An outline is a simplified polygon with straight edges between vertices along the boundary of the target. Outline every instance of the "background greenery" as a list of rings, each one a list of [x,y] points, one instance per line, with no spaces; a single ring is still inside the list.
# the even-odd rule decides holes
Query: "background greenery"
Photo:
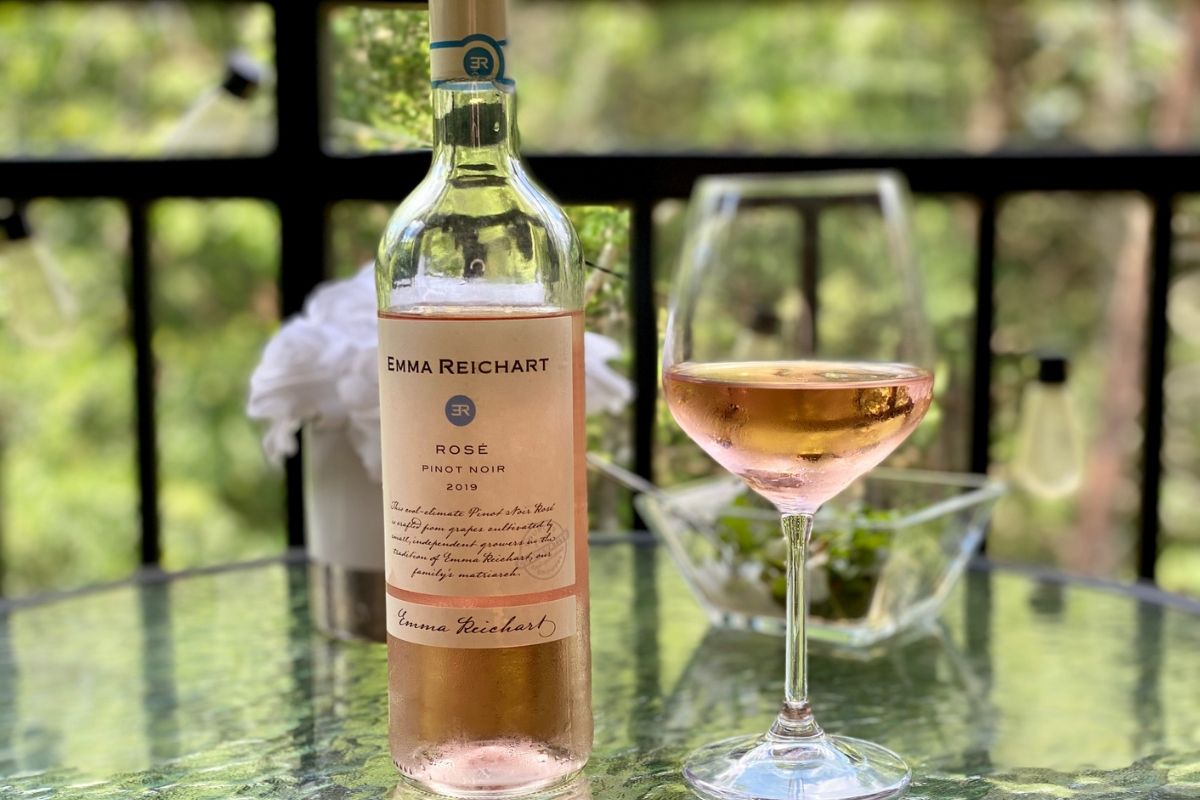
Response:
[[[1195,59],[1200,4],[1186,0],[923,2],[526,2],[513,7],[514,71],[520,81],[526,150],[584,151],[701,149],[770,152],[905,148],[1193,147],[1197,139]],[[1057,347],[1073,359],[1070,391],[1087,445],[1087,491],[1048,502],[1015,491],[997,510],[991,553],[1106,575],[1131,576],[1139,466],[1146,207],[1141,197],[1044,193],[1006,198],[1000,210],[995,350],[993,471],[1004,475],[1034,348]],[[21,593],[121,577],[136,563],[137,502],[132,435],[132,355],[126,336],[124,213],[116,202],[36,200],[30,216],[82,302],[81,314],[56,349],[37,349],[0,327],[0,522],[7,593]],[[283,549],[281,475],[265,466],[243,410],[248,375],[277,320],[278,223],[272,208],[259,202],[164,200],[152,212],[165,564],[178,568],[251,557]],[[235,47],[271,63],[271,13],[255,5],[0,2],[0,155],[154,155],[189,106],[221,80],[224,55]],[[329,18],[331,149],[347,153],[428,145],[426,17],[418,12],[339,6]],[[914,218],[931,320],[940,353],[937,408],[897,462],[956,469],[966,467],[976,209],[965,197],[921,197]],[[1170,588],[1200,593],[1200,532],[1192,512],[1200,492],[1200,204],[1188,198],[1176,215],[1177,272],[1172,291],[1162,581]],[[332,209],[332,273],[346,275],[371,258],[388,206],[346,201]],[[629,215],[619,208],[571,209],[589,259],[627,272]],[[589,325],[624,341],[632,337],[624,279],[596,271],[590,288]],[[711,466],[661,411],[657,480],[668,483],[707,473]],[[680,236],[683,203],[670,199],[655,210],[660,295],[665,294]],[[629,415],[591,419],[588,443],[619,461],[630,460]],[[630,522],[625,494],[594,484],[594,526],[617,530]],[[854,237],[833,230],[822,246],[833,260],[853,257]],[[245,111],[256,120],[271,120],[272,92],[264,90]],[[21,313],[0,295],[0,314]]]

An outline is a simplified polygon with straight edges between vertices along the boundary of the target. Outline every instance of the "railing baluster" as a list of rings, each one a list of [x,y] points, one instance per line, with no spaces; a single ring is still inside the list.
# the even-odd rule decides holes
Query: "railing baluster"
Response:
[[[327,251],[327,207],[321,202],[305,196],[278,201],[281,240],[280,259],[281,312],[284,318],[301,310],[308,294],[325,276],[325,255]],[[286,503],[288,542],[289,547],[298,548],[305,545],[302,450],[286,462]]]
[[[142,566],[157,566],[161,558],[158,460],[155,387],[155,362],[152,345],[153,324],[150,267],[150,247],[147,203],[140,199],[126,201],[129,224],[130,270],[127,299],[131,321],[130,330],[135,360],[135,404],[137,443],[137,458],[141,529],[140,558]]]
[[[277,77],[278,131],[276,162],[291,165],[288,191],[277,203],[280,217],[280,274],[281,314],[285,317],[299,311],[309,293],[326,275],[327,221],[326,190],[305,166],[316,166],[327,158],[322,150],[324,125],[321,106],[321,47],[326,9],[319,5],[281,3],[274,6]],[[302,466],[303,452],[288,460],[286,467],[286,504],[288,543],[290,547],[302,547],[305,541]]]
[[[970,471],[978,473],[987,473],[990,465],[991,390],[993,358],[991,340],[994,328],[994,300],[997,206],[997,195],[990,193],[979,196],[979,207],[976,254],[976,306],[974,339],[972,408],[970,444]],[[988,541],[985,535],[979,550],[986,553]]]
[[[1146,347],[1143,459],[1141,488],[1140,537],[1138,556],[1138,576],[1154,581],[1159,551],[1159,508],[1162,474],[1162,450],[1165,406],[1164,381],[1167,362],[1167,341],[1168,337],[1167,306],[1172,268],[1174,198],[1169,192],[1153,195],[1152,246],[1149,297],[1147,312],[1148,332]]]
[[[647,198],[640,198],[633,204],[631,228],[631,260],[632,304],[634,324],[634,381],[637,388],[634,419],[634,468],[639,475],[654,481],[653,440],[657,409],[658,355],[657,313],[655,301],[653,214],[654,202]]]
[[[996,241],[997,198],[994,194],[980,195],[977,237],[976,290],[976,306],[974,344],[974,364],[970,463],[971,471],[983,473],[988,470],[990,459],[990,440],[992,357],[991,341],[994,325],[994,292]]]
[[[811,330],[809,343],[813,353],[817,351],[819,336],[819,305],[818,301],[821,263],[820,220],[821,209],[814,207],[804,209],[801,213],[802,227],[801,276],[801,289],[807,308]]]

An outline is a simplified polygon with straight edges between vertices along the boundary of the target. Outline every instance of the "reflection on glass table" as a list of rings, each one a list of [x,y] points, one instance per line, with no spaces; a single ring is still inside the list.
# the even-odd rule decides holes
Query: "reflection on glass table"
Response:
[[[212,799],[261,798],[356,800],[391,797],[397,781],[386,747],[386,655],[379,645],[331,642],[310,627],[306,574],[302,563],[274,561],[247,568],[130,583],[81,594],[0,605],[0,797]],[[830,726],[906,753],[915,774],[908,796],[917,800],[1023,800],[1055,798],[1183,800],[1200,796],[1200,697],[1195,676],[1200,657],[1200,606],[1149,590],[1109,587],[977,566],[952,590],[933,634],[897,638],[858,655],[813,642],[811,673],[823,688],[817,710]],[[692,796],[680,777],[681,759],[699,743],[764,727],[775,714],[783,640],[773,635],[712,629],[663,548],[627,543],[592,547],[596,744],[587,772],[590,795],[597,800],[683,800]]]

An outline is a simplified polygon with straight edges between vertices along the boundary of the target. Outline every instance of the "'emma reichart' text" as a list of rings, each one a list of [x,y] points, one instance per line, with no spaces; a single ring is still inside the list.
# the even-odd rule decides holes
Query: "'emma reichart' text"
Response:
[[[535,631],[540,638],[548,638],[554,635],[557,625],[544,613],[539,620],[528,619],[522,621],[515,615],[511,615],[502,623],[480,620],[470,615],[458,618],[456,626],[452,627],[442,622],[422,622],[409,618],[407,610],[401,609],[396,617],[399,627],[435,633],[453,633],[457,635],[502,634]]]
[[[490,375],[543,373],[548,371],[550,357],[498,360],[468,360],[440,359],[436,361],[417,359],[406,359],[388,355],[386,359],[386,368],[389,373],[457,375]]]

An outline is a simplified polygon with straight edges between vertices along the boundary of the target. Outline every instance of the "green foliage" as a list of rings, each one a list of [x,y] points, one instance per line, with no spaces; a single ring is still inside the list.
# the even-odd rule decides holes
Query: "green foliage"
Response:
[[[334,112],[330,123],[333,149],[340,151],[371,149],[409,149],[431,145],[432,120],[429,104],[428,22],[426,13],[406,10],[344,6],[336,9],[330,16],[333,100]]]
[[[133,355],[124,334],[127,325],[123,271],[125,225],[121,207],[110,201],[36,201],[30,208],[31,225],[53,244],[55,260],[81,308],[77,318],[63,322],[66,332],[54,349],[43,349],[16,338],[10,325],[0,324],[0,538],[3,550],[5,592],[18,593],[118,579],[128,574],[137,564],[137,498],[134,474]],[[0,279],[8,269],[29,268],[0,258]],[[4,322],[22,310],[8,306]]]
[[[738,2],[639,2],[526,0],[512,4],[511,69],[528,101],[522,107],[522,126],[530,149],[554,151],[706,149],[816,152],[865,148],[989,148],[1002,144],[1079,143],[1101,147],[1151,143],[1155,113],[1185,46],[1180,5],[1162,0],[1127,0],[1115,3],[1046,2],[966,3],[926,0],[897,5],[886,0],[819,0],[798,5],[772,0]],[[335,49],[348,62],[335,67],[335,118],[349,133],[344,143],[384,148],[428,138],[426,122],[403,95],[402,79],[412,75],[416,87],[426,79],[423,65],[386,45],[413,42],[424,36],[423,16],[409,11],[343,9],[335,17]]]
[[[809,555],[809,571],[819,571],[828,590],[820,597],[813,597],[810,607],[812,614],[831,620],[858,619],[866,615],[896,532],[882,524],[902,516],[904,509],[874,509],[857,506],[840,510],[837,519],[814,534]],[[786,543],[779,531],[779,524],[773,509],[747,493],[739,496],[715,522],[713,535],[719,547],[722,562],[736,567],[739,574],[744,574],[748,566],[781,607],[786,601]]]
[[[330,278],[348,277],[354,274],[363,266],[374,262],[381,235],[395,207],[403,198],[399,196],[393,204],[357,201],[346,201],[335,204],[330,211],[330,259],[328,270]]]
[[[5,67],[0,83],[0,154],[120,154],[146,155],[158,150],[174,124],[203,92],[221,83],[227,52],[241,48],[264,64],[272,61],[270,12],[263,5],[237,4],[229,8],[207,3],[39,3],[0,1],[0,49]],[[262,92],[256,102],[259,113],[274,113],[271,92]]]
[[[1148,144],[1185,44],[1180,5],[1159,0],[1083,3],[818,2],[677,3],[516,2],[512,67],[520,85],[522,131],[531,150],[696,149],[780,152],[889,147],[985,149],[1006,144],[1082,143],[1099,147]],[[114,202],[36,202],[33,221],[85,303],[69,339],[56,351],[35,350],[0,329],[0,520],[9,592],[120,578],[135,565],[137,519],[131,353],[126,336],[124,218]],[[154,207],[155,348],[158,355],[164,516],[168,565],[183,566],[252,556],[282,547],[280,477],[263,466],[255,434],[242,415],[247,376],[276,320],[277,220],[261,203],[169,201]],[[267,7],[172,3],[0,3],[0,154],[151,154],[197,96],[220,81],[226,51],[238,46],[269,63],[272,18]],[[998,262],[994,461],[1006,462],[1031,347],[1058,345],[1073,357],[1072,389],[1089,441],[1107,442],[1101,415],[1111,351],[1104,327],[1130,198],[1045,195],[1016,197],[1002,205]],[[331,148],[340,151],[421,147],[430,141],[425,15],[380,7],[336,6],[329,17]],[[963,198],[924,197],[916,204],[915,229],[939,357],[936,407],[899,458],[900,463],[963,468],[968,446],[973,335],[975,207]],[[1166,586],[1195,592],[1196,527],[1191,513],[1200,479],[1200,419],[1195,414],[1200,322],[1173,310],[1162,523],[1172,540],[1161,561]],[[630,342],[627,210],[571,209],[589,262],[607,262],[616,276],[593,269],[587,305],[590,329]],[[1060,559],[1057,542],[1078,529],[1080,508],[1015,495],[999,508],[992,546],[1015,558]],[[390,205],[347,201],[332,209],[332,276],[344,276],[371,259]],[[713,465],[676,427],[660,403],[656,479],[665,485],[713,472]],[[654,211],[659,329],[682,228],[682,202],[668,199]],[[626,465],[631,459],[630,414],[589,419],[588,446]],[[1115,506],[1121,533],[1128,538],[1138,477],[1136,433],[1124,446]],[[605,482],[593,486],[593,528],[618,529],[631,523],[626,494]],[[1178,279],[1194,274],[1198,207],[1188,199],[1177,218]],[[850,227],[828,231],[822,247],[835,262],[849,265],[862,247]],[[834,307],[862,294],[842,275],[827,287]],[[1186,306],[1186,287],[1172,292],[1172,309]],[[263,92],[258,111],[271,111],[271,92]],[[629,374],[628,353],[614,366]],[[396,202],[412,187],[396,185]]]
[[[589,273],[585,313],[587,329],[625,343],[631,342],[634,333],[629,312],[629,214],[625,210],[609,207],[569,207],[568,214],[579,235]],[[615,463],[629,465],[632,461],[632,407],[619,414],[603,412],[590,415],[587,422],[587,450]],[[592,531],[628,531],[633,523],[630,492],[592,471],[589,475],[589,516]],[[608,365],[627,378],[632,372],[632,357],[627,345],[624,355]]]
[[[278,325],[278,219],[270,206],[254,201],[171,201],[157,203],[152,215],[156,329],[153,342],[158,364],[158,407],[161,467],[164,563],[169,568],[192,567],[244,559],[282,551],[286,540],[282,522],[283,498],[281,473],[266,467],[257,444],[259,433],[243,413],[248,379],[269,336]]]

